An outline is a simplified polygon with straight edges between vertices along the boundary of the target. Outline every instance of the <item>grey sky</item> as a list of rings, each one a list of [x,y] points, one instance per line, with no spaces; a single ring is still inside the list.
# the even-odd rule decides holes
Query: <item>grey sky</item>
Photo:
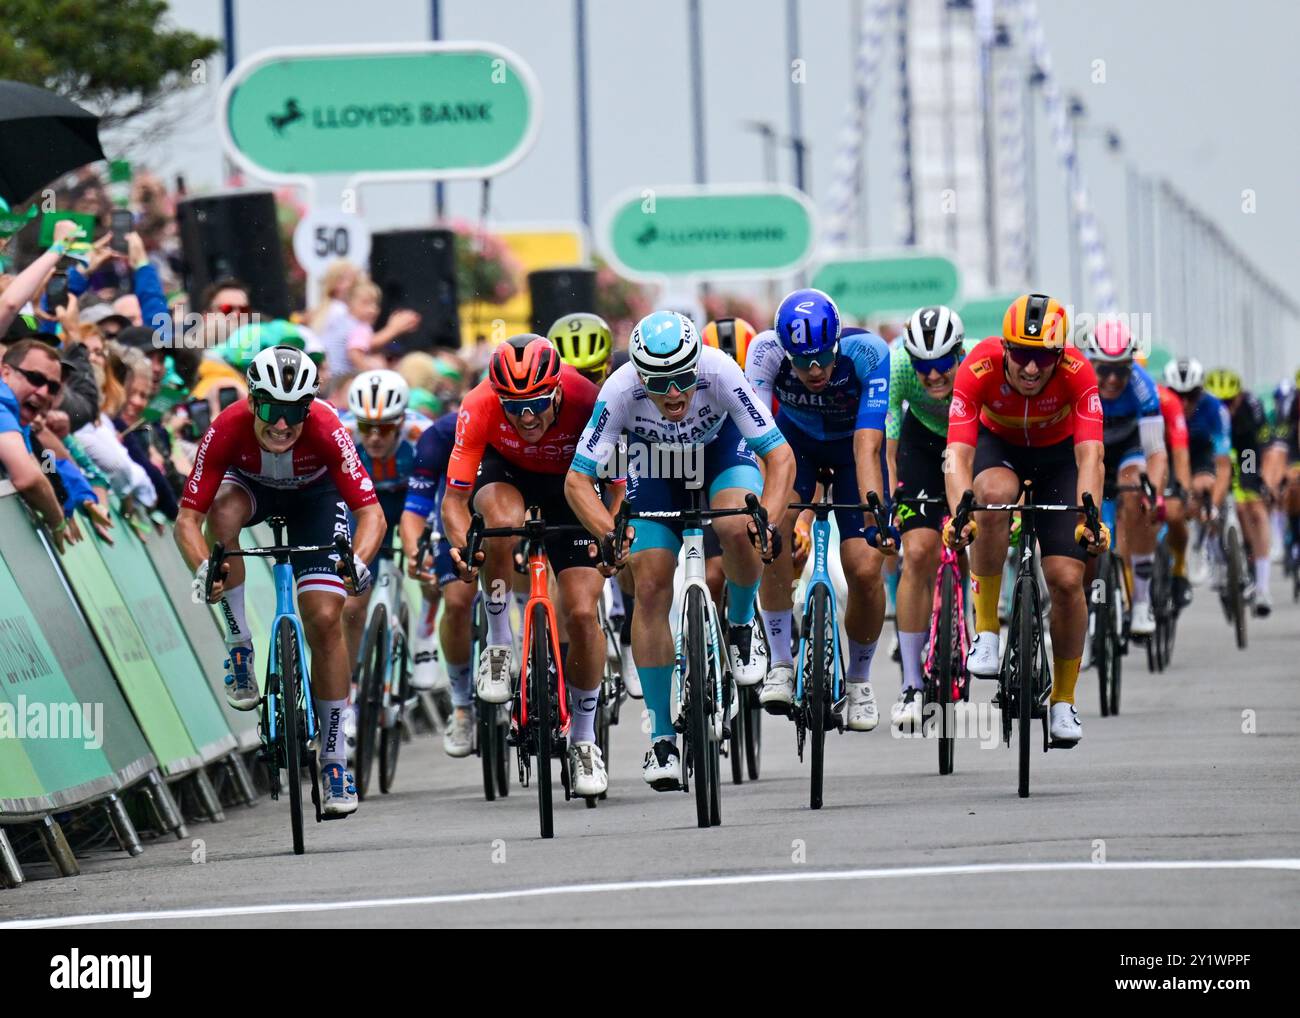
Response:
[[[1205,212],[1285,290],[1300,297],[1295,235],[1300,223],[1300,196],[1294,178],[1300,147],[1291,107],[1300,96],[1300,68],[1294,56],[1300,6],[1286,0],[1246,0],[1232,5],[1178,0],[1039,0],[1057,73],[1065,89],[1083,95],[1092,125],[1116,127],[1140,170],[1167,178]],[[624,188],[691,182],[686,0],[589,0],[594,208],[597,213]],[[493,184],[492,217],[500,221],[575,219],[578,213],[571,0],[441,0],[446,38],[490,40],[513,49],[531,65],[541,84],[544,106],[542,132],[531,155]],[[784,0],[703,0],[709,178],[717,182],[757,181],[763,172],[759,140],[741,124],[754,118],[787,125]],[[318,0],[311,4],[239,0],[237,44],[241,59],[272,45],[423,40],[429,36],[428,0]],[[804,94],[805,129],[811,143],[811,196],[824,209],[834,148],[848,95],[852,39],[849,0],[801,0],[802,53],[809,66]],[[869,227],[872,246],[894,246],[898,182],[896,82],[891,59],[886,62],[869,123]],[[1064,231],[1064,183],[1039,116],[1039,288],[1063,291],[1068,281]],[[220,151],[211,120],[217,85],[212,83],[193,126],[145,156],[155,170],[184,172],[192,188],[213,187],[220,182]],[[1123,170],[1098,139],[1084,139],[1084,170],[1100,214],[1121,295],[1125,295]],[[430,189],[422,184],[367,188],[364,214],[377,229],[430,220]],[[221,36],[218,0],[172,0],[172,19],[181,26]],[[451,211],[468,219],[477,217],[477,184],[449,183]],[[1090,83],[1093,60],[1106,60],[1106,84]],[[1255,190],[1257,213],[1242,213],[1242,191]],[[782,156],[781,177],[790,178],[789,158]]]

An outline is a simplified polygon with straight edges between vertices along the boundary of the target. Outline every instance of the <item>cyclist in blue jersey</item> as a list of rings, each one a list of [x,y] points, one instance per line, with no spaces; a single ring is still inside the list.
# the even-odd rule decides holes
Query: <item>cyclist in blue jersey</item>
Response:
[[[371,478],[377,498],[383,510],[388,530],[374,559],[366,564],[373,576],[379,555],[390,552],[405,500],[408,481],[415,461],[416,444],[429,423],[426,417],[408,409],[410,390],[402,376],[390,370],[375,370],[359,373],[348,390],[348,410],[339,417],[351,433],[363,465]],[[348,598],[344,605],[343,622],[350,655],[354,662],[359,651],[367,615],[370,591],[362,595]],[[415,669],[411,680],[417,687],[420,681],[430,685],[431,662]],[[419,613],[422,619],[429,607],[427,595]]]
[[[613,372],[600,391],[589,422],[580,438],[564,488],[575,514],[593,535],[612,542],[614,520],[592,482],[627,476],[627,500],[636,511],[671,511],[689,507],[690,490],[703,487],[712,508],[742,508],[749,493],[758,495],[768,515],[769,536],[779,532],[795,471],[794,457],[763,400],[755,394],[736,362],[718,349],[705,347],[693,323],[677,313],[660,311],[641,319],[629,339],[629,362]],[[669,707],[675,648],[669,619],[682,526],[638,518],[630,557],[638,605],[632,628],[632,645],[653,730],[642,776],[658,792],[680,788],[681,764]],[[741,683],[765,672],[767,665],[754,641],[755,598],[764,564],[755,548],[759,536],[743,515],[713,521],[721,546],[727,593],[728,649],[733,673]],[[626,462],[618,463],[619,439],[626,436]],[[780,552],[774,539],[769,556]]]
[[[1204,522],[1204,498],[1209,494],[1212,511],[1217,513],[1222,507],[1231,487],[1233,473],[1230,423],[1226,409],[1218,399],[1204,389],[1205,372],[1202,364],[1194,358],[1180,358],[1167,363],[1164,373],[1165,385],[1181,398],[1187,424],[1192,485],[1187,514]],[[1186,523],[1170,525],[1169,544],[1175,558],[1186,554],[1189,538]]]
[[[417,445],[400,524],[400,536],[406,558],[408,575],[422,584],[422,590],[432,591],[430,615],[423,617],[414,643],[417,662],[424,654],[434,661],[433,620],[440,600],[443,608],[438,628],[438,641],[449,680],[453,714],[444,736],[444,749],[450,757],[466,757],[473,750],[472,608],[477,586],[451,582],[458,579],[447,539],[441,535],[440,506],[445,491],[447,467],[454,447],[458,413],[451,411],[436,419],[423,433]],[[429,521],[440,536],[428,559],[419,561],[418,544]]]
[[[1156,383],[1135,360],[1136,344],[1125,322],[1112,316],[1098,322],[1088,337],[1087,353],[1096,373],[1103,414],[1105,488],[1108,494],[1115,485],[1138,487],[1141,473],[1146,473],[1156,493],[1156,503],[1146,507],[1139,492],[1130,490],[1117,497],[1119,546],[1133,577],[1130,633],[1146,638],[1155,632],[1156,622],[1150,599],[1150,588],[1158,530],[1163,511],[1164,491],[1168,462],[1164,438],[1164,421]]]
[[[788,501],[811,501],[820,468],[832,471],[832,497],[838,503],[860,503],[868,492],[885,493],[880,459],[889,403],[890,351],[883,339],[871,333],[842,336],[839,311],[830,297],[817,289],[802,289],[788,295],[777,310],[773,329],[758,336],[750,346],[745,374],[764,404],[776,403],[776,422],[796,455],[797,469]],[[849,592],[843,619],[847,638],[847,724],[850,730],[869,731],[878,726],[879,714],[870,682],[870,668],[884,620],[885,598],[881,569],[884,554],[897,554],[898,533],[879,534],[858,512],[836,511],[841,560]],[[760,592],[772,663],[759,699],[770,713],[787,713],[794,695],[794,671],[791,647],[793,572],[791,557],[781,555],[765,571]],[[791,542],[792,516],[783,529],[783,543]]]

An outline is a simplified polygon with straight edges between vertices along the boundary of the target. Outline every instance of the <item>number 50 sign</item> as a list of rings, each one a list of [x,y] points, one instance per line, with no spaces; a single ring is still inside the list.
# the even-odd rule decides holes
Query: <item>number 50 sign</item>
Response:
[[[310,211],[301,219],[294,231],[293,242],[294,255],[300,265],[313,278],[319,277],[332,262],[342,258],[363,267],[367,264],[371,243],[370,230],[357,214],[330,210]]]

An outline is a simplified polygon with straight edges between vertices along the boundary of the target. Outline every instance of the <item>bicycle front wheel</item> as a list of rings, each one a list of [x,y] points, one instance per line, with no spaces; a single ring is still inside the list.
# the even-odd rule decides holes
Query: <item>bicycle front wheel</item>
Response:
[[[1017,604],[1018,626],[1014,637],[1017,641],[1017,672],[1014,677],[1018,698],[1019,797],[1029,797],[1030,781],[1030,758],[1033,736],[1035,692],[1035,671],[1037,659],[1035,644],[1035,626],[1038,621],[1035,607],[1037,594],[1035,578],[1026,576],[1018,579],[1015,594]]]
[[[393,646],[393,663],[394,676],[390,696],[395,703],[390,707],[393,715],[392,722],[381,729],[379,746],[380,780],[381,793],[387,794],[392,789],[403,738],[403,722],[406,701],[409,694],[409,656],[405,634],[407,630],[404,621],[399,623],[398,634]]]
[[[378,746],[383,705],[383,685],[386,666],[388,629],[386,607],[382,603],[375,606],[366,629],[361,649],[356,707],[357,713],[357,734],[355,768],[355,777],[358,799],[364,801],[369,790],[369,784]]]
[[[279,671],[276,681],[280,719],[280,735],[289,794],[293,851],[297,856],[305,852],[303,823],[301,778],[302,748],[306,741],[299,729],[306,721],[300,717],[299,702],[302,687],[300,675],[301,659],[296,630],[291,620],[286,617],[280,619],[275,635],[276,655]]]
[[[745,746],[746,766],[750,780],[758,781],[760,774],[760,764],[762,737],[762,719],[765,712],[758,701],[758,688],[750,686],[743,689],[741,693],[741,710],[746,713],[745,734]]]
[[[805,654],[805,691],[809,732],[811,739],[811,768],[810,809],[820,809],[823,803],[825,734],[833,666],[833,638],[829,628],[831,623],[829,593],[824,585],[818,584],[813,591],[811,609],[811,622]]]
[[[534,731],[537,758],[536,781],[537,779],[540,829],[542,838],[553,838],[552,773],[551,760],[553,749],[550,674],[552,659],[549,647],[549,624],[545,606],[536,603],[533,609],[529,655],[529,672],[527,685],[529,726]]]
[[[956,600],[955,578],[953,568],[943,567],[940,594],[940,616],[935,638],[938,642],[935,652],[937,693],[939,716],[937,737],[939,773],[943,775],[951,774],[954,767],[955,745],[955,689],[958,677],[957,669],[960,661],[960,621],[955,610]]]
[[[477,743],[481,766],[485,799],[490,802],[496,798],[496,764],[498,751],[497,742],[498,733],[497,718],[497,705],[484,702],[475,698]]]
[[[749,721],[746,709],[746,697],[747,687],[739,687],[737,692],[740,699],[737,713],[730,723],[729,756],[733,784],[743,784],[745,777],[745,749],[747,741],[746,729]]]
[[[1240,531],[1234,527],[1229,530],[1226,536],[1227,581],[1237,647],[1244,650],[1247,645],[1247,628],[1245,600],[1243,591],[1246,581],[1245,558]]]
[[[690,769],[694,785],[698,827],[711,827],[710,795],[710,733],[711,719],[708,707],[709,666],[706,639],[708,619],[702,591],[697,587],[691,587],[687,592],[685,620],[686,630],[686,666],[683,680],[686,685],[687,729],[687,765]]]

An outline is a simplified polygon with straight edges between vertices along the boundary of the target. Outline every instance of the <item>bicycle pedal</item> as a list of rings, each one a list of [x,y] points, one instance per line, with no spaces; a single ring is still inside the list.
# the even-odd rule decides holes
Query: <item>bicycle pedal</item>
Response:
[[[332,814],[322,812],[318,817],[318,822],[324,822],[336,820],[343,820],[352,815],[351,813],[341,814]]]
[[[790,716],[791,712],[791,705],[782,702],[774,701],[762,705],[763,709],[770,715],[775,716]]]
[[[1053,739],[1049,741],[1049,749],[1071,749],[1078,745],[1077,741],[1062,741]]]

